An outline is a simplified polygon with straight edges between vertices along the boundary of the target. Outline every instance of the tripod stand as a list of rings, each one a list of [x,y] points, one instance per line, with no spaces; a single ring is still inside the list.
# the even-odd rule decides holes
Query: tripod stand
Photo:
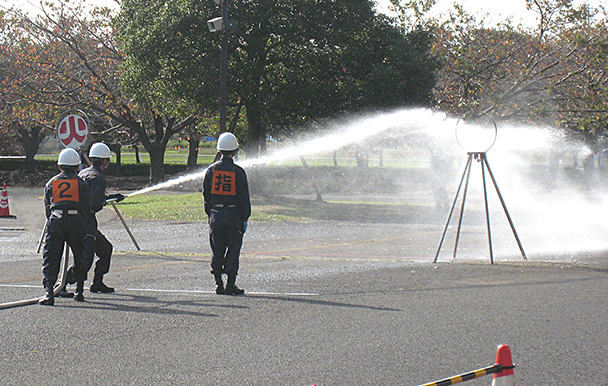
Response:
[[[464,188],[460,213],[454,248],[453,258],[456,258],[465,205],[473,158],[481,163],[481,168],[483,183],[486,220],[488,236],[490,259],[492,265],[494,262],[488,202],[488,196],[486,184],[486,178],[485,171],[487,170],[495,188],[522,255],[523,259],[527,261],[527,258],[503,198],[490,167],[486,156],[486,152],[468,152],[468,159],[457,191],[447,220],[439,246],[435,257],[433,263],[436,263],[442,247],[452,215],[458,200],[464,182]]]

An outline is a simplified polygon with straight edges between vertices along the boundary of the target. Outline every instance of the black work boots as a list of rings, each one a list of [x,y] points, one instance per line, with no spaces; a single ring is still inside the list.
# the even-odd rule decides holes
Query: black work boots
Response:
[[[114,292],[114,288],[106,286],[101,280],[94,280],[90,287],[90,292],[95,293],[101,292],[102,293],[110,293]]]
[[[225,288],[222,284],[222,286],[216,285],[216,294],[221,295],[241,295],[245,293],[246,292],[242,289],[241,289],[234,285],[232,286],[227,286]]]
[[[214,275],[216,286],[216,294],[221,295],[221,294],[225,294],[225,290],[223,281],[221,275]]]
[[[224,290],[224,294],[229,295],[241,295],[245,293],[245,291],[244,290],[239,288],[235,285],[227,285],[225,289]]]
[[[82,281],[77,283],[76,289],[75,293],[69,292],[64,288],[59,291],[56,296],[66,298],[71,298],[73,297],[75,301],[83,302],[85,299],[83,294],[84,290],[84,282]],[[45,289],[45,295],[37,301],[41,305],[49,305],[53,306],[55,297],[53,290],[53,286],[47,286]]]
[[[74,293],[67,291],[67,290],[64,286],[56,295],[56,297],[67,298],[72,298],[74,297]]]
[[[74,296],[74,300],[77,301],[81,302],[85,300],[83,293],[84,293],[84,281],[78,281],[76,284],[76,290]]]
[[[41,298],[38,301],[40,305],[48,305],[53,306],[54,304],[54,295],[53,290],[54,284],[46,283],[45,286],[45,295]]]
[[[216,294],[221,295],[242,295],[245,291],[239,288],[234,284],[235,280],[229,276],[227,286],[225,288],[221,275],[214,275],[216,284]]]
[[[229,275],[228,278],[226,287],[224,291],[224,294],[231,295],[240,295],[244,294],[245,291],[239,288],[235,285],[236,277],[237,276],[233,276]]]

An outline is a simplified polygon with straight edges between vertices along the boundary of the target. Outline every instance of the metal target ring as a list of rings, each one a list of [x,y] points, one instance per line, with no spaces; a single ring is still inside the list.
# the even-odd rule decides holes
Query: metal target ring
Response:
[[[455,132],[457,141],[461,148],[468,153],[484,153],[491,149],[496,142],[497,134],[497,127],[495,121],[490,115],[484,113],[466,112],[458,121],[456,125]]]

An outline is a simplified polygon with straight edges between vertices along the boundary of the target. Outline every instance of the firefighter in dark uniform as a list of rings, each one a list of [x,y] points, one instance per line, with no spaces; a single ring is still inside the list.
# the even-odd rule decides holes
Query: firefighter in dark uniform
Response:
[[[239,257],[244,234],[247,228],[247,221],[251,214],[251,208],[247,178],[245,171],[239,166],[234,163],[233,158],[238,150],[238,143],[236,137],[231,133],[222,133],[218,139],[217,148],[221,154],[221,159],[209,167],[205,174],[203,185],[204,207],[207,214],[210,228],[211,262],[211,272],[215,278],[217,294],[240,295],[245,292],[235,284],[239,268]],[[227,282],[224,288],[222,274],[227,274]]]
[[[72,249],[74,265],[73,273],[77,286],[74,299],[78,301],[84,301],[83,290],[88,268],[84,258],[84,241],[86,233],[83,214],[90,211],[90,193],[87,184],[75,174],[80,163],[80,155],[73,149],[68,148],[61,151],[58,158],[58,163],[61,173],[50,179],[44,187],[44,200],[47,222],[42,268],[43,278],[43,283],[46,293],[38,302],[43,305],[54,305],[54,287],[58,277],[65,242]]]
[[[114,292],[114,288],[106,285],[103,281],[103,276],[109,272],[113,247],[107,239],[98,229],[98,223],[95,214],[103,209],[109,199],[115,200],[120,203],[126,196],[118,193],[109,195],[105,195],[106,185],[105,173],[110,163],[111,154],[108,146],[102,143],[96,143],[91,146],[89,153],[89,158],[92,164],[91,166],[80,171],[79,176],[86,182],[90,189],[91,195],[91,199],[90,212],[84,218],[92,232],[87,237],[85,241],[85,257],[89,265],[87,268],[91,267],[95,255],[97,255],[92,283],[89,290],[94,293],[109,293]]]

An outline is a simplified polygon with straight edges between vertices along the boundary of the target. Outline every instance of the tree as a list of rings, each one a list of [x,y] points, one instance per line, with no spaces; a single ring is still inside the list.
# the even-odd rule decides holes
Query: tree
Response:
[[[551,34],[551,38],[546,41],[558,52],[560,59],[556,65],[559,76],[551,85],[551,94],[556,107],[557,120],[562,127],[582,133],[585,139],[590,143],[594,143],[602,137],[607,135],[608,119],[608,102],[605,97],[608,92],[608,70],[605,65],[608,60],[608,19],[605,11],[593,10],[584,6],[575,9],[566,8],[564,14],[557,19],[565,20],[558,24],[561,28],[557,31],[548,29],[545,33]]]
[[[115,38],[115,30],[112,25],[112,12],[107,9],[94,8],[89,14],[80,2],[73,5],[61,2],[54,5],[46,5],[43,14],[33,19],[16,11],[15,16],[22,21],[21,26],[33,45],[51,47],[48,58],[43,61],[38,57],[30,57],[30,77],[22,77],[21,97],[31,102],[49,105],[61,109],[79,108],[86,111],[97,122],[105,122],[106,129],[120,127],[129,131],[131,136],[143,145],[150,155],[150,181],[154,183],[164,179],[164,156],[167,144],[171,137],[189,125],[196,119],[192,116],[179,117],[166,110],[160,112],[147,100],[134,100],[122,91],[120,66],[123,57]]]
[[[201,38],[202,34],[208,35],[205,17],[201,17],[201,3],[192,1],[139,1],[127,0],[122,3],[120,13],[115,20],[118,38],[126,57],[121,67],[122,71],[121,85],[132,100],[145,105],[166,116],[184,117],[180,124],[180,129],[188,128],[186,135],[191,142],[188,165],[192,168],[196,163],[198,145],[196,141],[207,128],[202,124],[209,121],[210,110],[217,106],[218,85],[216,81],[218,64],[216,49],[211,40]],[[202,123],[194,126],[195,121]]]
[[[233,0],[230,4],[229,17],[235,20],[237,28],[229,40],[229,103],[235,110],[242,105],[247,118],[246,148],[253,156],[265,150],[266,135],[284,128],[362,108],[385,108],[400,105],[428,103],[433,77],[434,63],[429,55],[430,37],[425,31],[419,30],[408,36],[392,25],[392,21],[373,12],[373,2],[366,0],[261,1]],[[209,116],[217,113],[219,39],[205,30],[205,22],[217,14],[212,1],[127,0],[123,3],[117,24],[127,57],[125,71],[132,89],[154,90],[161,100],[179,90],[179,97],[196,104],[200,113]]]
[[[59,114],[57,109],[44,103],[39,103],[31,86],[35,84],[40,86],[43,80],[33,74],[31,70],[36,64],[43,67],[49,59],[52,49],[52,43],[38,44],[32,42],[21,27],[23,22],[5,13],[1,13],[2,35],[0,42],[0,66],[1,70],[0,87],[0,126],[4,132],[2,136],[3,148],[3,154],[25,154],[25,167],[29,170],[34,169],[34,158],[38,151],[40,144],[53,129],[53,124]]]
[[[209,39],[205,15],[211,12],[205,2],[179,0],[175,1],[155,0],[126,0],[122,2],[120,12],[114,21],[117,31],[117,36],[122,45],[122,49],[125,54],[121,67],[123,71],[121,81],[126,90],[132,98],[138,101],[146,101],[156,111],[167,111],[173,114],[189,115],[206,113],[211,105],[216,106],[218,86],[216,81],[218,68],[217,51],[213,41]]]
[[[471,111],[491,113],[504,119],[517,119],[522,120],[538,118],[535,114],[546,99],[546,92],[549,86],[550,70],[553,65],[552,59],[541,52],[535,40],[530,36],[509,28],[500,30],[496,29],[458,25],[456,28],[444,24],[437,33],[438,38],[435,45],[436,55],[441,58],[442,68],[438,75],[438,84],[435,90],[435,94],[438,105],[444,110],[459,114]]]
[[[584,3],[576,7],[572,0],[526,0],[526,8],[530,10],[538,15],[538,24],[536,28],[536,35],[538,40],[541,41],[554,36],[562,31],[570,29],[573,25],[589,21],[592,14],[596,12],[589,5]]]
[[[597,96],[604,90],[605,72],[603,65],[606,55],[606,32],[605,17],[585,6],[575,8],[569,0],[529,1],[530,7],[537,6],[541,15],[538,28],[527,30],[507,23],[490,28],[458,8],[451,18],[437,29],[435,49],[437,56],[443,59],[435,94],[440,107],[445,111],[461,114],[467,111],[488,112],[501,119],[537,123],[545,123],[552,126],[580,130],[592,123],[597,126],[605,121],[596,114],[605,115],[606,110]]]
[[[392,20],[374,13],[373,2],[363,0],[344,0],[340,1],[307,1],[265,2],[251,11],[252,1],[235,1],[234,12],[239,30],[234,40],[235,52],[231,64],[235,71],[236,92],[244,103],[248,119],[248,142],[253,151],[264,151],[267,132],[275,134],[284,127],[298,127],[306,122],[333,117],[348,112],[428,103],[434,79],[433,72],[435,65],[429,54],[430,39],[425,31],[418,30],[409,35],[394,26]]]

